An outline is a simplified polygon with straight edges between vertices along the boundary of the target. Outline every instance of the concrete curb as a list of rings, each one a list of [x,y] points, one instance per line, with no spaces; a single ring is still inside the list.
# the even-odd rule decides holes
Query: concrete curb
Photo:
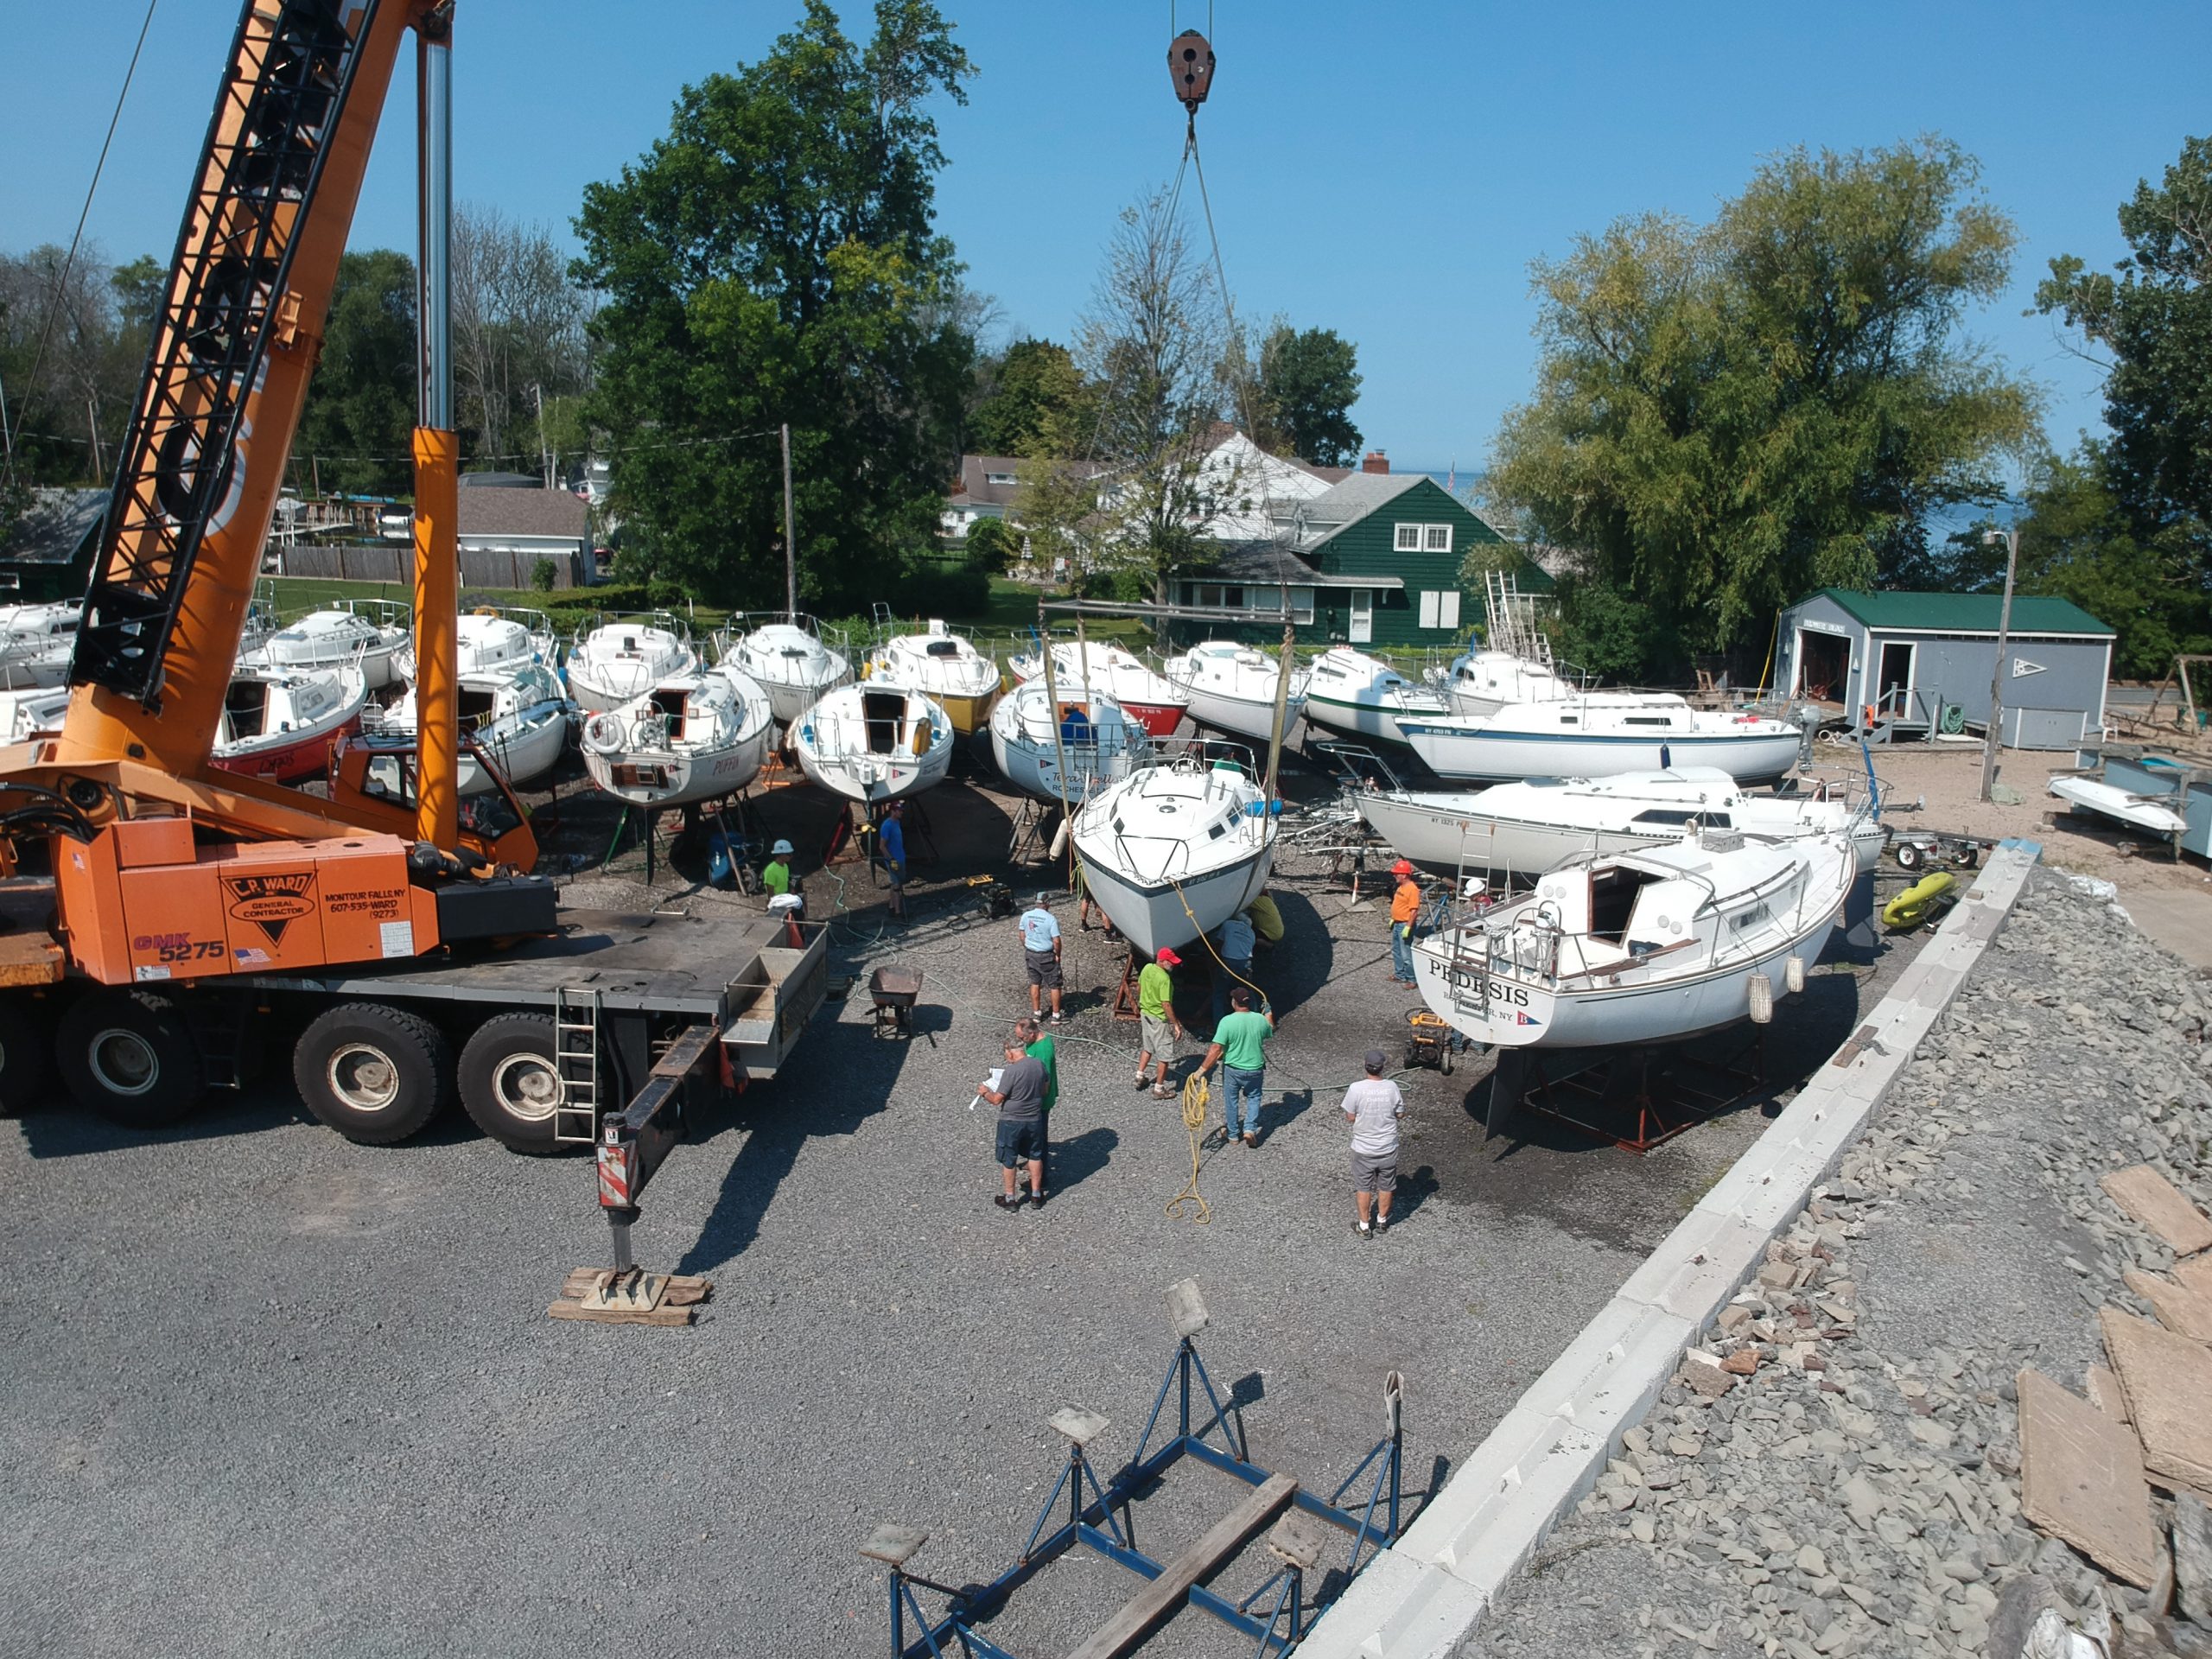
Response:
[[[1768,1242],[1785,1229],[1859,1135],[2000,927],[2041,854],[2039,842],[2010,839],[1999,843],[1976,882],[1867,1019],[1497,1426],[1394,1544],[1364,1569],[1299,1646],[1300,1659],[1445,1659],[1471,1631],[1560,1517],[1592,1486],[1624,1434],[1653,1404],[1694,1338],[1761,1265]]]

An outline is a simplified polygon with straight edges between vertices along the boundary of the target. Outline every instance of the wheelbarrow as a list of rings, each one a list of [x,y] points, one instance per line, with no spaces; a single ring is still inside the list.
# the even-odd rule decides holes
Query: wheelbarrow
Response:
[[[870,975],[869,988],[874,1014],[874,1034],[879,1038],[910,1039],[913,1034],[912,1014],[924,979],[920,969],[893,964],[878,968]]]
[[[1467,1040],[1448,1021],[1425,1007],[1407,1011],[1407,1036],[1406,1065],[1408,1069],[1423,1066],[1433,1067],[1447,1077],[1452,1072],[1454,1054]]]

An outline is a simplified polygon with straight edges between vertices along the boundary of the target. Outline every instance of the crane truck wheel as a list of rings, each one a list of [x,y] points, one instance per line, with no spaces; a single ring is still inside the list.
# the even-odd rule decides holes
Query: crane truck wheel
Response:
[[[0,1001],[0,1116],[22,1115],[41,1103],[51,1089],[53,1079],[51,1038],[32,1021],[23,1006]]]
[[[78,1000],[60,1020],[55,1055],[65,1085],[79,1104],[118,1124],[135,1129],[157,1129],[173,1125],[198,1106],[207,1087],[200,1057],[188,1021],[170,1001],[148,993],[116,988],[95,990]]]
[[[294,1050],[294,1078],[304,1105],[322,1122],[358,1144],[389,1145],[410,1138],[451,1103],[453,1068],[450,1045],[436,1027],[416,1014],[373,1002],[349,1002],[330,1008],[315,1019],[301,1036]]]
[[[487,1135],[517,1153],[545,1156],[560,1149],[555,1140],[555,1112],[565,1092],[556,1068],[555,1025],[550,1014],[512,1013],[495,1016],[479,1027],[463,1048],[457,1071],[461,1102],[470,1118]]]

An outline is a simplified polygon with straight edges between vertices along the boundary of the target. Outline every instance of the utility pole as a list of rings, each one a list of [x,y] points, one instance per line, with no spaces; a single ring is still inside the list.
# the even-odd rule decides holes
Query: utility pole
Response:
[[[541,444],[541,463],[543,469],[544,486],[550,492],[554,486],[554,462],[544,423],[544,409],[542,384],[534,384],[532,389],[535,397],[537,416]]]
[[[2009,640],[2009,622],[2016,576],[2018,536],[2017,526],[2001,531],[1992,528],[1983,532],[1984,544],[1994,545],[2001,539],[2007,547],[2007,560],[1993,678],[1990,717],[1986,732],[1980,799],[1985,803],[1992,801],[2001,727],[2003,681]]]
[[[796,559],[790,429],[787,423],[780,425],[787,576],[787,618],[796,621]]]

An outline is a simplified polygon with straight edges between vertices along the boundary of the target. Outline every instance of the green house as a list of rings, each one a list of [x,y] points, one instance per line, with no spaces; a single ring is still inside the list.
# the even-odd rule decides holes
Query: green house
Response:
[[[1481,585],[1469,588],[1461,574],[1471,550],[1507,545],[1495,530],[1427,475],[1362,472],[1351,474],[1313,498],[1274,507],[1278,534],[1269,541],[1218,546],[1203,562],[1167,574],[1165,597],[1174,616],[1168,628],[1176,639],[1279,637],[1281,596],[1287,586],[1292,618],[1303,641],[1378,649],[1447,647],[1463,642],[1481,618]],[[1514,567],[1522,593],[1548,594],[1551,579],[1523,556]]]

